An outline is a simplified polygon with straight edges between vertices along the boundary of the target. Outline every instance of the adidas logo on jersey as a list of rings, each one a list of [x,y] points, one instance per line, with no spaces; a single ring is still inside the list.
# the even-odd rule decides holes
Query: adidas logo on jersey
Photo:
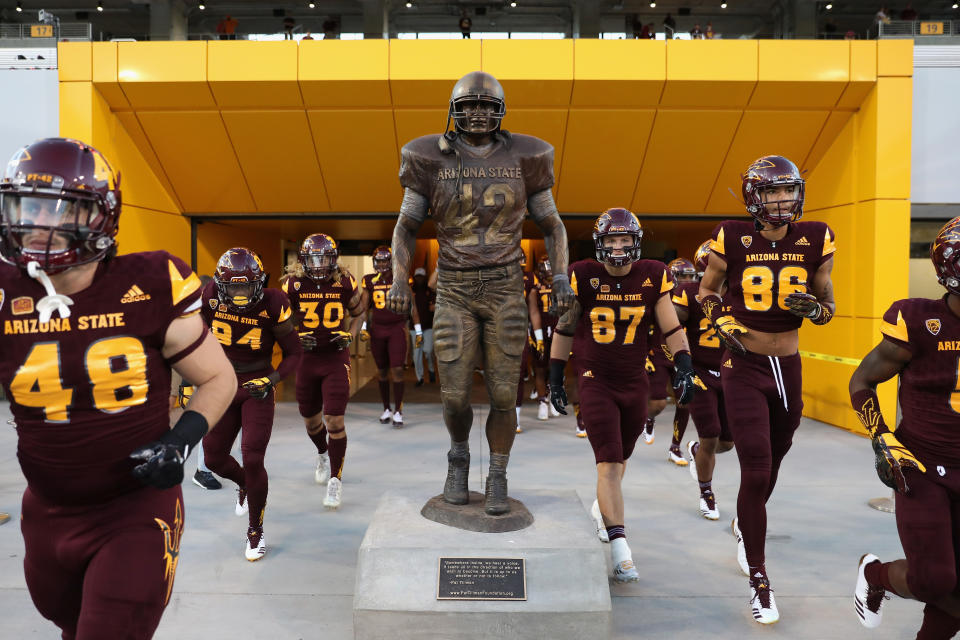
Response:
[[[734,367],[733,366],[732,363],[732,359],[728,359],[723,363],[723,367],[730,368]]]
[[[653,284],[649,278],[647,278],[642,284],[643,287],[649,286],[653,286]]]
[[[152,297],[148,294],[145,294],[137,285],[133,285],[121,298],[121,303],[129,303],[148,300]]]
[[[795,242],[796,247],[797,246],[810,246],[810,245],[809,241],[804,237],[806,236],[803,236]]]
[[[582,377],[589,378],[593,378],[594,376],[592,372],[592,370],[586,370],[582,373]]]

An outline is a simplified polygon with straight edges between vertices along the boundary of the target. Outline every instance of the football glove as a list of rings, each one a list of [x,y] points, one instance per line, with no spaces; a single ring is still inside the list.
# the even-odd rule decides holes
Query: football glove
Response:
[[[551,359],[549,365],[549,383],[550,401],[554,408],[562,415],[568,415],[564,407],[568,405],[568,400],[564,385],[564,370],[566,365],[566,361],[559,359]]]
[[[348,348],[352,343],[353,338],[351,332],[340,330],[336,330],[332,332],[332,337],[329,341],[337,346],[338,350],[342,350]]]
[[[647,373],[652,375],[656,370],[656,368],[650,357],[648,356],[645,361],[645,368]]]
[[[674,396],[678,406],[683,406],[689,404],[692,400],[694,396],[696,387],[706,390],[705,386],[694,371],[690,354],[686,351],[678,351],[674,356],[674,369],[675,371],[673,383]]]
[[[194,393],[194,386],[182,383],[179,387],[178,391],[177,406],[184,409]]]
[[[151,442],[135,450],[129,457],[139,463],[132,470],[132,474],[144,484],[160,489],[168,489],[180,484],[184,476],[184,461],[192,450],[207,432],[208,424],[203,416],[197,412],[189,410],[183,414],[174,427],[163,434],[157,441]]]
[[[370,339],[370,332],[365,329],[364,329],[360,331],[359,336],[359,340],[362,342],[368,342]]]
[[[268,396],[273,386],[273,383],[270,378],[265,376],[251,380],[242,384],[241,386],[248,391],[251,397],[258,400],[263,400]]]
[[[714,321],[714,325],[718,334],[728,348],[739,355],[744,355],[748,352],[737,336],[748,333],[748,329],[737,321],[732,315],[726,315],[718,318]]]
[[[892,432],[886,431],[876,433],[872,439],[872,444],[875,454],[875,465],[878,476],[885,485],[904,495],[908,494],[910,490],[902,470],[913,468],[925,474],[925,466],[905,447],[900,443]]]
[[[317,341],[311,330],[310,331],[299,332],[299,336],[302,348],[306,351],[311,351],[317,347]]]
[[[422,334],[417,334],[415,335],[414,344],[415,348],[419,348],[423,346],[424,338]]]
[[[803,292],[795,292],[786,296],[784,301],[790,313],[800,317],[813,318],[819,316],[821,306],[817,298],[811,294]]]

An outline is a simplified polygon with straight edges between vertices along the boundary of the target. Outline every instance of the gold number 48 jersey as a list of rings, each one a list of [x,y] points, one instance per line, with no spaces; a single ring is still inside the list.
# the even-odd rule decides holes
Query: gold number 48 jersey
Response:
[[[0,379],[10,400],[18,431],[18,457],[30,488],[50,500],[64,505],[99,502],[142,486],[129,474],[134,464],[127,457],[137,447],[158,438],[169,427],[168,408],[170,370],[161,353],[169,323],[178,318],[200,311],[200,281],[184,262],[164,251],[121,255],[99,265],[91,287],[70,296],[73,301],[69,318],[55,318],[40,324],[35,303],[46,294],[41,284],[17,270],[4,267],[0,273]]]
[[[502,265],[517,261],[521,256],[520,241],[523,220],[527,212],[527,197],[553,186],[553,147],[535,137],[504,132],[487,147],[476,149],[458,138],[449,144],[456,152],[442,153],[438,144],[440,135],[422,136],[403,146],[400,173],[401,185],[427,197],[431,214],[436,224],[439,253],[438,265],[444,269],[468,269]]]

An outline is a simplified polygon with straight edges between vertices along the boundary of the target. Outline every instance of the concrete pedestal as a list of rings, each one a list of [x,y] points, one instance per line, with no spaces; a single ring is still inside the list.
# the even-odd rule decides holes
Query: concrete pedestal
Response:
[[[522,530],[505,533],[477,533],[442,525],[422,517],[419,511],[430,495],[386,494],[381,500],[360,546],[354,601],[354,636],[359,640],[415,639],[531,638],[572,639],[609,637],[611,605],[608,578],[607,548],[595,537],[594,526],[574,491],[564,492],[535,492],[518,495],[534,516],[534,524]],[[526,566],[527,601],[503,601],[436,600],[439,557],[525,558]]]

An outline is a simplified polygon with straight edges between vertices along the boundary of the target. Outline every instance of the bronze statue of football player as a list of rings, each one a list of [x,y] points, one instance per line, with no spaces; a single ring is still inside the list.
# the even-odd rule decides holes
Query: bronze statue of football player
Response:
[[[397,313],[406,313],[413,299],[408,281],[417,232],[430,211],[435,221],[439,246],[439,272],[434,329],[444,420],[452,439],[443,499],[450,504],[468,504],[469,436],[473,418],[469,395],[477,352],[483,348],[485,379],[491,404],[486,426],[490,455],[485,497],[485,512],[494,516],[508,512],[506,468],[516,431],[515,396],[520,373],[521,354],[526,344],[527,309],[523,295],[520,241],[523,221],[528,212],[541,229],[555,274],[552,298],[558,316],[569,307],[574,296],[567,277],[568,239],[550,190],[554,183],[552,146],[538,138],[510,133],[499,128],[505,113],[504,91],[492,75],[480,71],[468,73],[455,84],[450,98],[447,130],[452,119],[455,130],[414,139],[403,147],[400,180],[405,191],[393,237],[393,283],[387,303]]]

